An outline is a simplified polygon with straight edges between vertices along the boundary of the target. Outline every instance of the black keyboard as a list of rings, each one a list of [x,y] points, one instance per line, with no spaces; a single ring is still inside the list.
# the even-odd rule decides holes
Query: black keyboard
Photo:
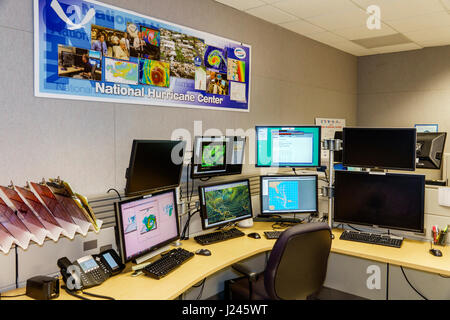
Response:
[[[264,232],[264,233],[267,239],[278,239],[280,236],[282,232],[283,231],[268,231]]]
[[[398,237],[369,233],[360,232],[356,231],[344,231],[339,238],[342,240],[346,240],[366,243],[387,246],[391,247],[400,248],[402,244],[403,240],[402,238]]]
[[[206,245],[231,239],[239,237],[245,236],[245,233],[235,228],[233,228],[226,231],[219,231],[202,235],[194,237],[195,241],[196,241],[202,245]]]
[[[177,248],[170,251],[157,260],[146,266],[142,270],[145,274],[153,278],[158,279],[162,278],[175,269],[193,257],[195,253],[193,253],[181,248]]]

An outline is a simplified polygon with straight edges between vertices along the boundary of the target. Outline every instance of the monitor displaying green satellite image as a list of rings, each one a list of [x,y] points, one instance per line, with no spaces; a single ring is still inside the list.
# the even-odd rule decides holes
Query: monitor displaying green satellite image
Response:
[[[203,217],[202,221],[204,229],[213,227],[253,217],[252,216],[252,211],[249,184],[249,180],[243,180],[224,184],[200,187],[201,198],[201,202]]]
[[[208,168],[215,167],[219,168],[220,167],[225,167],[226,146],[225,142],[221,142],[217,143],[213,142],[204,142],[202,145],[202,167],[206,167]]]

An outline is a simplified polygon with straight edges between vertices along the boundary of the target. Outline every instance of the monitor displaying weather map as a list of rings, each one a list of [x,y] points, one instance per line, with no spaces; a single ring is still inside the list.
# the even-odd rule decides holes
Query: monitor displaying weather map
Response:
[[[201,166],[209,168],[220,168],[225,167],[226,145],[224,141],[219,142],[202,142],[202,162]]]
[[[110,82],[125,84],[138,85],[138,64],[131,62],[112,59],[109,58],[105,58],[105,81]]]
[[[311,175],[307,176],[261,176],[261,208],[262,214],[298,213],[317,212],[317,175]]]
[[[153,195],[149,195],[124,201],[120,206],[121,232],[123,236],[123,243],[124,255],[127,261],[151,250],[166,242],[179,236],[178,219],[176,211],[175,192],[171,190]]]
[[[252,216],[252,212],[249,182],[248,180],[243,180],[224,184],[200,187],[201,199],[201,208],[203,217],[202,222],[203,228],[205,229],[253,217]]]

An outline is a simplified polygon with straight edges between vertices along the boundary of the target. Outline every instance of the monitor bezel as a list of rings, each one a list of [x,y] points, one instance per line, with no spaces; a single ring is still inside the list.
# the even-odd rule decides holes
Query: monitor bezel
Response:
[[[416,150],[417,136],[417,132],[416,128],[371,128],[365,127],[367,128],[351,127],[344,127],[342,135],[343,139],[342,140],[342,162],[343,166],[347,167],[370,168],[376,168],[390,170],[415,171],[416,169]],[[412,166],[408,167],[409,168],[401,167],[377,166],[373,166],[357,164],[348,164],[346,158],[346,150],[349,150],[348,146],[346,146],[346,138],[345,140],[346,132],[348,129],[353,130],[362,130],[393,131],[414,131],[414,156],[411,161]]]
[[[190,175],[191,179],[198,179],[215,177],[220,176],[224,176],[237,175],[242,174],[243,165],[244,159],[243,155],[242,164],[230,165],[228,166],[232,166],[239,167],[239,170],[235,172],[230,172],[227,164],[225,167],[225,171],[219,172],[210,173],[206,172],[202,174],[196,173],[194,171],[196,165],[195,162],[196,143],[198,139],[205,138],[232,138],[235,142],[234,138],[238,138],[243,140],[244,144],[244,154],[245,152],[245,148],[247,141],[246,137],[236,136],[195,136],[194,138],[192,152],[191,162]]]
[[[265,125],[255,126],[255,138],[256,142],[255,144],[256,148],[255,157],[255,167],[266,168],[317,168],[321,166],[321,150],[322,152],[321,145],[321,126],[311,125],[271,125],[263,126]],[[258,133],[258,128],[284,128],[282,127],[303,128],[318,128],[318,162],[317,166],[315,165],[260,165],[258,159],[258,148],[259,144]]]
[[[319,212],[318,203],[318,175],[316,174],[310,174],[306,175],[266,175],[260,176],[260,205],[261,215],[268,216],[280,215],[295,214],[300,214],[317,213]],[[265,212],[263,208],[263,200],[262,187],[264,178],[294,178],[296,177],[315,177],[315,182],[316,186],[315,191],[315,204],[316,210],[314,211],[300,211],[280,212],[276,213],[272,212]]]
[[[183,170],[183,165],[184,161],[177,166],[181,167],[179,169],[178,183],[170,185],[152,188],[133,192],[129,192],[130,185],[130,181],[134,171],[134,167],[136,155],[136,149],[138,144],[145,143],[150,143],[179,142],[173,145],[175,146],[179,143],[183,144],[183,154],[182,156],[184,160],[186,152],[186,141],[178,140],[146,140],[134,139],[132,145],[129,165],[126,174],[126,178],[125,195],[133,197],[152,192],[162,190],[166,190],[179,187]]]
[[[205,230],[216,228],[230,223],[230,222],[234,223],[239,221],[248,219],[253,218],[252,197],[250,183],[250,179],[242,179],[240,180],[236,180],[217,183],[199,186],[198,189],[200,208],[200,216],[202,225],[202,229]],[[223,221],[212,226],[206,226],[205,221],[207,217],[206,203],[203,202],[204,198],[204,189],[211,187],[224,185],[238,183],[242,182],[246,182],[248,186],[249,194],[249,204],[250,214],[238,218],[238,219],[232,221],[226,220],[228,221]]]
[[[423,234],[425,229],[424,223],[425,213],[425,175],[415,174],[386,173],[382,176],[403,176],[411,177],[420,178],[422,183],[422,189],[423,191],[420,197],[421,199],[421,208],[422,208],[420,225],[421,223],[421,229],[403,228],[395,226],[392,226],[380,224],[373,225],[375,224],[364,223],[360,221],[354,221],[343,219],[336,219],[335,215],[336,209],[336,203],[340,203],[335,196],[333,207],[333,222],[343,223],[348,224],[353,224],[372,227],[373,228],[382,228],[390,230],[396,230],[416,233]],[[340,170],[335,171],[335,179],[338,175],[345,174],[351,174],[356,175],[356,174],[369,176],[374,175],[367,172],[363,172]],[[335,181],[335,187],[337,191],[338,186]]]
[[[116,202],[115,205],[115,215],[119,238],[118,246],[123,264],[136,259],[159,249],[167,245],[176,240],[180,239],[180,231],[179,220],[178,205],[176,195],[176,189],[172,188],[172,189],[152,193]],[[122,205],[128,203],[137,201],[161,195],[167,193],[172,193],[174,202],[174,206],[176,222],[177,230],[177,235],[146,250],[128,258],[127,255],[125,243],[125,235],[123,225]]]

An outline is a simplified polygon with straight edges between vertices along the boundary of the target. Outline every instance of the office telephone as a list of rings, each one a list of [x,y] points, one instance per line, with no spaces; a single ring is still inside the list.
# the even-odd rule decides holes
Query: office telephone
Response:
[[[67,257],[63,257],[58,260],[57,264],[60,269],[63,279],[66,284],[67,289],[74,291],[93,287],[101,284],[109,278],[121,272],[125,268],[116,252],[112,248],[97,255],[90,255],[80,258],[73,262],[71,262]]]

